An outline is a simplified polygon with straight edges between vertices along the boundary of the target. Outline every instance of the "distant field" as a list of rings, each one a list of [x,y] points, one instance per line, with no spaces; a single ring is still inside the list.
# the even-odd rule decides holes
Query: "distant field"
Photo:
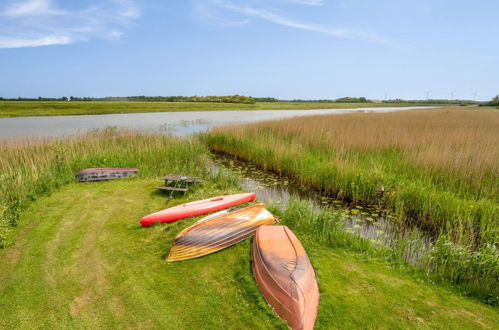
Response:
[[[306,102],[258,102],[254,104],[226,103],[216,103],[206,102],[202,103],[186,102],[113,102],[91,101],[78,102],[48,101],[0,101],[0,117],[41,116],[70,115],[105,114],[124,113],[163,112],[230,110],[268,110],[291,109],[347,109],[361,107],[392,107],[412,105],[413,106],[417,104],[386,104],[364,103],[350,103],[316,102],[304,103]]]

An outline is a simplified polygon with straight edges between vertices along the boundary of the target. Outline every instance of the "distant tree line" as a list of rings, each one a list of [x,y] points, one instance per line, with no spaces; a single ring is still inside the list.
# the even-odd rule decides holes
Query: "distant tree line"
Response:
[[[117,97],[104,97],[100,98],[90,97],[78,97],[72,96],[68,97],[64,96],[60,98],[46,98],[42,97],[34,98],[4,98],[0,97],[0,100],[11,101],[120,101],[124,102],[129,101],[154,102],[202,102],[225,103],[234,103],[253,104],[256,102],[254,98],[248,96],[236,95],[230,95],[226,96],[139,96]]]
[[[157,102],[202,102],[225,103],[234,103],[253,104],[256,102],[254,98],[248,96],[238,95],[230,95],[226,96],[165,96],[133,96],[125,98],[129,101]]]
[[[283,100],[271,97],[254,97],[239,95],[229,95],[225,96],[138,96],[116,97],[78,97],[72,96],[68,97],[64,96],[59,98],[48,98],[44,97],[32,98],[25,98],[21,97],[15,98],[6,98],[0,97],[0,101],[96,101],[125,102],[129,101],[148,102],[201,102],[224,103],[232,103],[253,104],[256,102],[277,102],[332,103],[373,103],[410,104],[455,104],[466,105],[477,104],[485,106],[499,106],[499,95],[496,95],[491,101],[482,103],[471,100],[425,99],[427,100],[418,100],[392,99],[380,101],[370,100],[364,97],[345,97],[334,99],[323,99],[307,100],[301,99]]]
[[[332,99],[324,99],[306,100],[300,99],[284,100],[280,100],[278,101],[293,102],[304,102],[331,103],[372,103],[372,101],[367,99],[364,97],[342,97],[344,98]]]
[[[256,102],[279,102],[280,100],[276,98],[270,97],[256,97],[254,98]]]
[[[499,107],[499,94],[498,94],[490,100],[491,101],[481,103],[480,106],[495,106]]]

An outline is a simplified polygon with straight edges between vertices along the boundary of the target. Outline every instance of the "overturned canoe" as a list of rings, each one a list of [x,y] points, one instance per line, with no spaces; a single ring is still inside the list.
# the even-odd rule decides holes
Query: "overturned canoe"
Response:
[[[265,299],[279,317],[286,322],[293,329],[313,329],[317,314],[319,299],[319,291],[314,270],[306,253],[301,243],[291,230],[285,226],[262,226],[257,229],[253,242],[252,257],[252,267],[255,278]]]
[[[76,179],[81,182],[91,181],[95,181],[112,180],[125,178],[133,175],[139,173],[139,169],[135,168],[88,168],[83,170],[76,174]]]
[[[239,194],[220,196],[188,203],[176,206],[157,212],[151,214],[144,217],[140,220],[141,225],[145,227],[150,226],[157,222],[172,222],[186,218],[209,213],[225,209],[236,205],[253,201],[257,196],[253,193],[242,193],[244,194]]]
[[[178,234],[168,255],[167,261],[176,261],[194,258],[206,255],[223,249],[242,241],[248,237],[254,234],[258,226],[273,224],[276,220],[272,214],[266,210],[264,204],[257,204],[248,207],[222,212],[216,217],[210,217],[204,221],[200,221],[185,229]]]

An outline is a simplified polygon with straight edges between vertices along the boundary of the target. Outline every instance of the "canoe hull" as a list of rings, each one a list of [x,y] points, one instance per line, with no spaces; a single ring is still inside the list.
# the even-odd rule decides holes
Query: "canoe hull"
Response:
[[[76,174],[76,179],[81,182],[94,181],[115,180],[129,177],[139,173],[139,169],[133,168],[89,168],[83,170]]]
[[[306,253],[299,240],[290,229],[285,226],[262,226],[257,229],[253,242],[252,257],[252,269],[256,280],[265,299],[277,315],[293,329],[313,329],[317,315],[319,300],[319,291],[314,270]]]
[[[257,204],[222,214],[220,216],[196,223],[180,232],[177,236],[167,258],[167,261],[176,261],[190,259],[200,257],[226,248],[244,240],[253,235],[259,226],[272,224],[277,221],[272,214],[266,210],[263,204]]]
[[[140,220],[141,225],[145,227],[150,226],[158,222],[165,223],[177,221],[186,218],[218,211],[237,205],[253,201],[257,196],[253,193],[243,193],[245,194],[240,194],[221,196],[192,202],[176,206],[157,212],[151,214],[144,217]]]

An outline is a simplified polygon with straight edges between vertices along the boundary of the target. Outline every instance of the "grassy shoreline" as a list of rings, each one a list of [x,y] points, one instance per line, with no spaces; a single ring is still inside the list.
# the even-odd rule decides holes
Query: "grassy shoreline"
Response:
[[[250,264],[251,239],[232,247],[202,258],[169,264],[163,260],[176,234],[184,227],[194,222],[197,218],[146,228],[138,227],[139,216],[164,207],[165,195],[151,193],[157,179],[139,177],[126,180],[85,184],[71,183],[62,187],[32,203],[22,214],[14,243],[0,252],[1,271],[0,276],[0,328],[140,328],[149,329],[174,327],[180,329],[204,328],[287,329],[264,301],[252,276]],[[293,204],[286,212],[278,215],[301,239],[316,270],[321,293],[321,299],[316,329],[372,328],[434,329],[494,328],[499,313],[497,309],[465,297],[449,286],[437,284],[383,260],[382,253],[369,252],[369,243],[336,230],[341,228],[340,215],[331,213],[314,213],[301,204]],[[175,199],[171,205],[197,199],[207,195],[236,192],[233,187],[218,186],[225,179],[221,178],[205,185],[200,185],[186,198]],[[324,239],[316,240],[317,234]]]
[[[420,106],[426,104],[396,104],[354,103],[314,102],[258,102],[254,104],[221,103],[199,102],[120,102],[86,101],[67,102],[59,101],[0,101],[0,117],[47,116],[70,115],[84,115],[107,114],[159,112],[207,111],[254,110],[293,110],[316,109],[349,109],[361,107],[389,107],[412,106]]]
[[[164,208],[166,196],[153,190],[160,176],[171,171],[199,175],[208,181],[173,200],[169,206],[212,196],[240,192],[236,178],[220,170],[216,175],[206,171],[208,148],[196,140],[185,140],[167,136],[109,129],[63,139],[7,141],[0,144],[0,151],[4,157],[0,161],[0,224],[7,225],[6,246],[0,250],[0,311],[0,328],[115,328],[119,327],[156,328],[286,328],[264,301],[253,279],[250,264],[250,240],[203,258],[168,265],[164,258],[176,234],[198,218],[145,228],[138,225],[141,216]],[[447,283],[434,283],[434,278],[405,264],[391,252],[373,245],[369,241],[345,232],[342,212],[313,210],[306,203],[292,202],[283,213],[269,205],[273,212],[298,235],[306,248],[316,270],[321,291],[321,300],[316,329],[347,328],[419,328],[424,327],[448,329],[471,328],[495,328],[499,310],[466,296],[484,297],[465,286],[452,287]],[[74,172],[85,167],[115,167],[120,166],[140,167],[142,173],[131,179],[94,183],[75,183]]]

